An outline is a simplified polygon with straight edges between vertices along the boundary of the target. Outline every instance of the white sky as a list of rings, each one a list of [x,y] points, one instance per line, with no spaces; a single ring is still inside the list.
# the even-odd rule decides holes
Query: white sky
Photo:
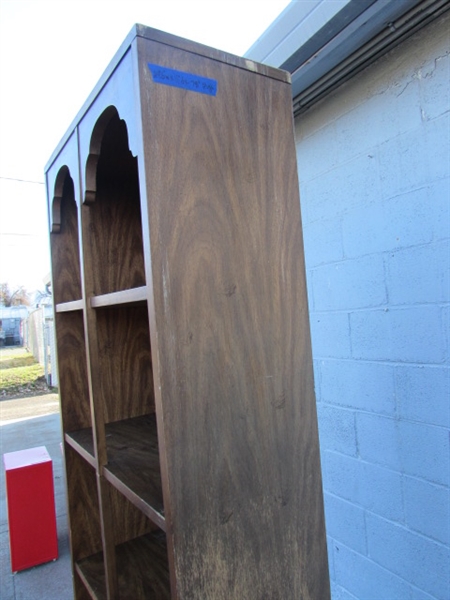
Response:
[[[43,288],[42,279],[50,270],[49,261],[46,199],[44,181],[44,167],[53,151],[118,48],[134,24],[140,23],[240,55],[244,54],[287,5],[288,0],[0,0],[0,282],[8,281],[11,286],[25,285],[29,291]]]

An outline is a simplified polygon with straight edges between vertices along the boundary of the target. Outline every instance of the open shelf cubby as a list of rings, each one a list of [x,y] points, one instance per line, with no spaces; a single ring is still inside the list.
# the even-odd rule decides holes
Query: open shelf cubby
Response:
[[[113,547],[112,561],[115,566],[111,584],[119,598],[148,599],[162,600],[170,597],[170,580],[168,562],[166,537],[164,532],[148,519],[114,487],[106,483],[105,494],[108,499],[111,521],[114,525],[111,542]],[[95,598],[107,598],[106,570],[103,550],[84,558],[76,563],[76,571]]]
[[[116,547],[117,572],[118,580],[119,598],[129,598],[135,600],[161,600],[170,599],[170,587],[169,572],[167,560],[167,545],[164,533],[159,531],[147,534],[121,544]],[[99,592],[105,586],[97,583],[104,580],[103,558],[102,553],[98,554],[82,562],[79,566],[85,580],[91,589],[95,587],[95,597],[102,600],[108,597]]]
[[[103,470],[104,477],[147,516],[164,531],[165,525],[159,452],[155,414],[152,414],[107,424],[105,428],[108,461]],[[95,464],[94,447],[91,427],[65,435],[66,441],[93,466]]]
[[[75,600],[293,599],[330,600],[318,438],[289,73],[136,24],[52,156],[46,168],[56,332]]]
[[[100,504],[97,486],[96,470],[90,465],[72,448],[66,442],[65,450],[69,511],[69,522],[71,529],[71,537],[72,559],[75,569],[83,581],[83,570],[78,567],[90,557],[98,555],[103,550],[100,511]],[[94,587],[98,593],[99,597],[106,594],[106,588],[100,580]]]
[[[119,117],[116,109],[110,105],[98,120],[92,134],[91,151],[86,166],[86,180],[93,182],[85,198],[89,213],[89,226],[86,230],[86,259],[89,263],[92,275],[93,296],[102,296],[136,288],[145,288],[146,283],[144,261],[141,214],[137,158],[131,154],[128,144],[127,124]],[[94,144],[100,137],[101,143]],[[110,301],[114,303],[114,296]]]

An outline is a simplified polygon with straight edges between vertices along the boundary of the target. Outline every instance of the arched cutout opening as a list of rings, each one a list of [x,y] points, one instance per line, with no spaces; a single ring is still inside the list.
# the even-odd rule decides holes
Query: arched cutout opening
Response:
[[[65,166],[60,169],[56,178],[52,208],[52,230],[50,238],[51,244],[52,266],[55,275],[53,283],[53,293],[55,304],[78,300],[82,298],[79,240],[78,208],[75,198],[74,184],[68,168]]]
[[[89,155],[86,166],[86,185],[85,202],[89,208],[89,224],[88,233],[94,292],[97,295],[138,287],[145,285],[145,278],[138,168],[137,160],[129,150],[127,126],[120,118],[115,107],[108,107],[98,120],[93,130]]]

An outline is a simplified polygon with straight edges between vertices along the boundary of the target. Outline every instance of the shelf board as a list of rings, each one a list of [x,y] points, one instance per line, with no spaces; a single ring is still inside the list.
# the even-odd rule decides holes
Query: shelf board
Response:
[[[116,546],[116,558],[119,594],[119,598],[133,598],[133,600],[161,600],[170,599],[170,582],[165,535],[158,530]],[[101,552],[76,563],[75,568],[92,596],[98,600],[106,600],[106,584],[104,568],[103,553]]]
[[[104,571],[103,553],[101,552],[97,554],[74,563],[75,569],[90,595],[93,600],[107,600],[106,587],[106,583]]]
[[[57,303],[55,308],[57,313],[70,312],[79,310],[83,310],[84,304],[82,299],[78,299],[80,300],[76,300],[62,303]]]
[[[66,442],[82,456],[94,469],[96,465],[94,447],[93,440],[92,427],[80,430],[66,433],[64,437]]]
[[[143,287],[134,288],[110,293],[91,297],[90,302],[90,306],[93,308],[98,308],[142,302],[147,300],[147,286],[141,286]]]
[[[103,469],[103,476],[144,514],[165,532],[166,528],[164,512],[156,421],[156,416],[152,414],[107,424],[105,428],[108,462]],[[90,464],[95,468],[95,461],[93,440],[91,427],[65,434],[65,440]]]

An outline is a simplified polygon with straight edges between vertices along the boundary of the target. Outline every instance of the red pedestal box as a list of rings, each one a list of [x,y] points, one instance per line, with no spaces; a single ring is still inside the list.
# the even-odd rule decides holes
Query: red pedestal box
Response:
[[[44,446],[35,448],[3,454],[6,478],[6,487],[12,572],[16,572],[58,558],[55,504],[54,495],[52,461]]]

